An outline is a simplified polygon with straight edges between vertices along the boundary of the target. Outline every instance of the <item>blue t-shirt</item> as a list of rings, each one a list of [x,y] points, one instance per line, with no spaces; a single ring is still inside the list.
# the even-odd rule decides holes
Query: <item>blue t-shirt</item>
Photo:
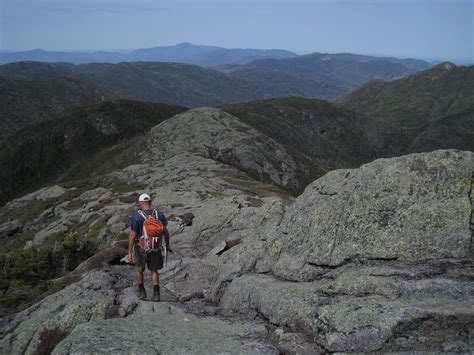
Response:
[[[131,224],[131,229],[136,232],[137,236],[136,237],[137,242],[138,240],[142,234],[144,222],[144,218],[137,212],[133,212],[135,213],[132,215]],[[156,210],[159,218],[165,227],[168,223],[168,222],[166,218],[162,212],[157,209]],[[146,215],[150,215],[153,213],[153,209],[149,209],[147,210],[143,210],[143,211]]]

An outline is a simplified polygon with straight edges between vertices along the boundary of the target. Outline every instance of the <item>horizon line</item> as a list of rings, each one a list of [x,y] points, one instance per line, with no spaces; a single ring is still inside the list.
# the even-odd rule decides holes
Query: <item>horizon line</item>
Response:
[[[136,50],[158,48],[173,47],[186,44],[195,46],[212,47],[216,47],[216,49],[224,49],[231,50],[235,49],[252,50],[260,50],[265,51],[278,50],[291,52],[299,56],[314,54],[353,54],[355,55],[392,58],[403,59],[412,59],[426,61],[430,63],[449,61],[474,64],[474,58],[458,58],[446,59],[446,57],[428,57],[406,55],[388,54],[366,53],[353,52],[347,51],[329,52],[314,50],[295,50],[280,48],[267,48],[245,47],[224,47],[208,44],[198,44],[186,41],[182,41],[175,44],[163,45],[158,45],[147,47],[125,48],[74,49],[53,49],[35,48],[18,50],[10,49],[0,49],[0,53],[14,53],[39,51],[50,52],[79,53],[87,53],[91,54],[99,52],[107,52],[119,55],[126,55]]]

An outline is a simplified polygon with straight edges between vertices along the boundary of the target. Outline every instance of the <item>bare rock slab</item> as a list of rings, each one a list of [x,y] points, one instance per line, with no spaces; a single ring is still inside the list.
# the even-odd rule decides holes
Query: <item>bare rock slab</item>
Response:
[[[80,325],[54,349],[53,354],[66,354],[105,353],[128,354],[132,353],[149,354],[187,354],[278,354],[278,350],[268,342],[268,332],[264,326],[246,322],[232,322],[215,317],[200,317],[186,312],[168,303],[154,303],[152,311],[145,314],[135,314],[127,317],[96,321]]]

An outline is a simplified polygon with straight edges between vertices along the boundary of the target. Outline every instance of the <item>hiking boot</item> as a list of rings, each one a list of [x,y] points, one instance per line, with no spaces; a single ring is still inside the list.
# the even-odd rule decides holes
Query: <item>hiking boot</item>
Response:
[[[137,296],[138,298],[144,300],[142,299],[146,299],[146,297],[147,297],[145,288],[142,288],[140,286],[137,290]]]
[[[160,291],[155,291],[153,292],[152,301],[157,302],[161,301],[160,300]]]

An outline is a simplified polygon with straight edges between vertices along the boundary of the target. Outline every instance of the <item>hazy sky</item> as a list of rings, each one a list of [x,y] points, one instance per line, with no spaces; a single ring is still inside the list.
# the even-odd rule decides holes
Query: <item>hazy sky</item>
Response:
[[[473,49],[474,45],[474,0],[254,0],[176,0],[170,1],[128,0],[0,0],[0,48],[4,50],[27,50],[37,48],[52,50],[107,49],[116,48],[139,48],[175,44],[183,41],[227,47],[278,48],[308,52],[350,52],[368,54],[407,56],[431,59],[436,58],[474,61]]]

